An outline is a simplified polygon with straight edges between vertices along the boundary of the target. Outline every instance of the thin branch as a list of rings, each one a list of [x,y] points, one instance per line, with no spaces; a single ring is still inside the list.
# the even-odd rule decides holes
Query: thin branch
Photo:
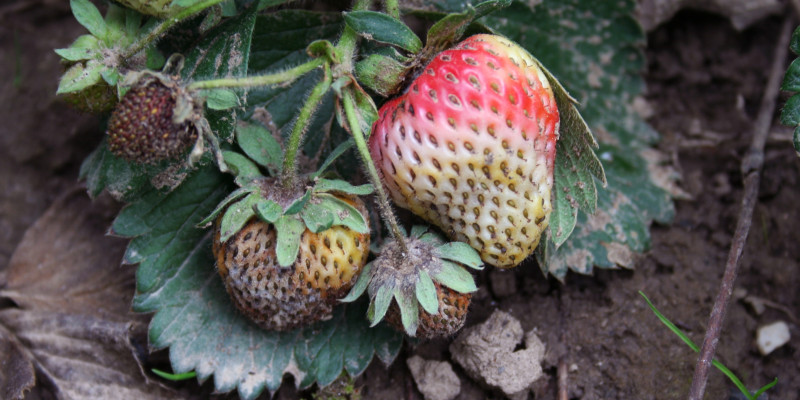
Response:
[[[744,179],[744,192],[739,217],[717,297],[711,312],[706,333],[697,363],[689,396],[689,400],[701,400],[704,394],[709,372],[720,336],[722,325],[738,271],[741,257],[752,222],[753,209],[757,200],[760,178],[764,157],[764,148],[775,110],[781,80],[785,72],[785,64],[794,18],[788,17],[784,22],[777,43],[768,82],[764,92],[754,130],[754,136],[750,147],[742,162],[741,168]]]

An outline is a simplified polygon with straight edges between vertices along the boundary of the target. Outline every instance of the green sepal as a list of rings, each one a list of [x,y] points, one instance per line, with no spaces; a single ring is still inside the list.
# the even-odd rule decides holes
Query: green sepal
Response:
[[[423,234],[427,233],[430,229],[430,227],[426,225],[413,225],[411,229],[409,236],[410,237],[421,238]]]
[[[365,219],[357,209],[346,202],[332,195],[321,193],[315,196],[314,200],[308,202],[300,213],[309,230],[316,233],[326,230],[335,225],[341,225],[359,233],[366,233],[370,231]]]
[[[266,222],[274,224],[283,214],[283,210],[281,206],[276,202],[272,200],[266,199],[257,204],[255,209],[257,214],[260,218]]]
[[[70,3],[71,8],[76,20],[83,26],[93,35],[102,40],[106,39],[108,35],[108,28],[105,21],[97,7],[88,0],[71,0]]]
[[[283,150],[280,144],[268,130],[258,123],[240,122],[237,126],[235,132],[237,142],[241,149],[255,162],[267,168],[271,176],[278,176],[282,169],[282,160]]]
[[[284,215],[292,215],[300,213],[304,208],[310,199],[312,192],[311,190],[307,190],[303,196],[299,198],[294,200],[284,211]]]
[[[365,292],[369,285],[371,278],[371,270],[373,266],[373,262],[369,262],[363,267],[361,272],[354,285],[346,296],[339,301],[341,302],[348,303],[352,302],[356,300]]]
[[[64,59],[70,61],[77,61],[88,60],[92,58],[96,54],[95,49],[93,49],[82,47],[67,47],[69,48],[56,49],[53,51]]]
[[[396,92],[398,86],[401,82],[407,68],[404,64],[391,57],[379,54],[372,54],[357,63],[355,70],[358,80],[365,86],[382,96],[387,97]]]
[[[225,212],[220,223],[220,241],[222,244],[239,231],[255,214],[254,206],[259,203],[262,199],[261,195],[257,192],[251,192],[243,199],[230,205]]]
[[[405,292],[400,287],[394,289],[394,297],[399,307],[401,315],[401,321],[407,335],[413,337],[416,335],[419,319],[419,305],[414,294]]]
[[[106,83],[111,87],[116,87],[118,83],[122,78],[119,72],[116,68],[106,68],[101,71],[101,76]]]
[[[437,248],[438,254],[440,258],[460,263],[468,267],[478,270],[483,270],[483,263],[478,252],[468,244],[461,242],[450,242],[442,245]]]
[[[222,153],[225,162],[229,169],[234,175],[237,183],[242,184],[249,182],[255,179],[262,178],[263,176],[257,165],[248,158],[241,154],[233,151],[223,151]]]
[[[277,231],[276,254],[279,265],[283,267],[288,267],[294,263],[297,258],[299,250],[301,237],[306,228],[303,222],[300,218],[294,215],[283,215],[275,221],[274,225]]]
[[[214,89],[208,89],[201,92],[202,96],[206,96],[206,104],[209,109],[216,110],[225,110],[240,106],[239,96],[232,90],[227,88],[216,88]]]
[[[355,140],[351,137],[345,141],[341,143],[335,148],[330,152],[317,171],[313,173],[310,177],[313,180],[317,178],[324,173],[331,164],[340,156],[355,145]]]
[[[331,42],[327,40],[316,40],[307,45],[306,52],[312,57],[324,57],[330,61],[335,64],[339,63],[340,57],[335,46]]]
[[[366,184],[355,186],[344,180],[330,180],[322,178],[318,179],[314,187],[314,192],[318,193],[321,192],[329,192],[333,191],[338,192],[355,195],[366,195],[370,194],[374,191],[374,187],[370,184]]]
[[[62,77],[57,90],[57,94],[61,94],[79,91],[100,82],[102,78],[101,72],[106,68],[103,64],[95,60],[89,60],[85,65],[81,63],[76,63],[66,71]]]
[[[433,315],[438,313],[438,298],[435,285],[427,272],[423,270],[420,270],[416,284],[416,297],[419,303],[427,313]]]
[[[368,317],[370,321],[370,327],[374,327],[376,325],[383,319],[391,303],[393,295],[392,287],[385,286],[380,286],[371,303],[368,312]]]
[[[412,30],[402,22],[386,14],[367,10],[351,11],[344,14],[345,23],[358,34],[370,40],[397,46],[413,53],[415,53],[422,49],[422,42]]]
[[[789,47],[792,52],[797,55],[800,55],[800,26],[798,26],[794,31],[790,40],[790,44]]]
[[[785,91],[789,91],[796,92],[800,91],[800,58],[793,61],[788,68],[786,72],[781,86],[781,90]]]
[[[492,12],[509,6],[512,2],[511,0],[492,0],[482,2],[474,6],[469,6],[466,12],[460,13],[449,14],[434,24],[427,32],[427,40],[426,49],[433,54],[451,46],[454,42],[460,39],[471,23],[484,16]]]
[[[215,209],[205,218],[196,225],[200,228],[206,227],[213,222],[216,217],[232,202],[239,199],[244,196],[254,191],[254,188],[244,187],[236,190],[231,193],[217,205]]]
[[[445,260],[441,260],[442,265],[441,269],[432,276],[433,279],[441,284],[461,293],[470,293],[478,290],[473,277],[466,269],[455,263]]]

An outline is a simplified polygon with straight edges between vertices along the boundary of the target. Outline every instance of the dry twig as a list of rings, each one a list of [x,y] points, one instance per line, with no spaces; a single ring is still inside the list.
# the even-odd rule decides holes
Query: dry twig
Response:
[[[794,18],[788,17],[784,22],[778,38],[768,82],[764,92],[754,130],[754,136],[750,147],[742,162],[741,168],[744,179],[744,192],[739,216],[720,288],[709,318],[708,326],[695,370],[694,376],[689,396],[689,400],[701,400],[704,394],[709,372],[719,338],[728,303],[731,297],[743,250],[752,222],[752,216],[758,193],[761,172],[764,159],[764,148],[775,110],[781,80],[785,71],[785,64]]]

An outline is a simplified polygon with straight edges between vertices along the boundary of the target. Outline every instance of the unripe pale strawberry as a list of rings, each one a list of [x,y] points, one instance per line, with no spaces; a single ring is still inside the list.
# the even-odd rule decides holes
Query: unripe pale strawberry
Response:
[[[434,281],[439,306],[437,314],[431,314],[420,308],[418,315],[419,321],[415,337],[425,340],[452,336],[462,328],[466,320],[469,306],[471,302],[472,293],[460,293]],[[404,330],[401,318],[401,313],[396,303],[392,303],[385,317],[386,321],[396,329],[400,331]]]
[[[331,317],[333,307],[340,298],[344,297],[356,281],[369,253],[370,233],[358,233],[340,224],[315,234],[307,228],[300,238],[300,250],[294,263],[287,268],[279,265],[276,253],[277,233],[274,225],[254,217],[224,243],[220,243],[220,217],[216,226],[213,248],[219,274],[235,306],[248,318],[264,329],[282,331],[289,330]],[[365,218],[368,214],[364,203],[355,196],[337,195],[340,199],[355,207]]]
[[[386,103],[380,110],[369,141],[371,154],[395,203],[443,229],[452,239],[466,242],[479,251],[484,262],[502,268],[515,267],[532,253],[549,221],[554,164],[559,125],[559,114],[550,84],[534,58],[517,44],[496,35],[476,35],[435,56],[401,96]]]
[[[145,164],[152,164],[163,160],[176,158],[185,152],[197,140],[198,132],[194,124],[187,120],[180,122],[175,121],[174,114],[180,89],[167,86],[158,79],[146,79],[143,84],[131,88],[123,97],[117,105],[109,120],[107,130],[109,150],[115,155],[129,161]]]

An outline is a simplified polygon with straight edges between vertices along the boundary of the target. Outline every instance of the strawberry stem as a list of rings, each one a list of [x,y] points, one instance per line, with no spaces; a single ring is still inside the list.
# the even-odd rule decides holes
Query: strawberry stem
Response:
[[[297,155],[299,148],[302,143],[314,113],[320,104],[323,96],[327,93],[331,86],[332,79],[329,65],[325,64],[325,70],[323,80],[314,87],[309,95],[300,111],[293,127],[285,153],[283,162],[282,183],[288,187],[293,187],[297,177]]]
[[[377,170],[374,165],[356,114],[356,109],[354,96],[352,92],[353,88],[346,88],[343,92],[342,100],[349,129],[354,139],[357,148],[369,175],[370,179],[378,194],[378,202],[380,210],[385,222],[387,223],[395,239],[403,254],[408,253],[405,237],[399,227],[396,217],[393,212],[387,195]]]
[[[394,18],[399,20],[400,18],[400,12],[399,5],[397,0],[385,0],[384,3],[385,10],[388,15]]]
[[[187,86],[187,89],[192,90],[222,88],[268,86],[278,84],[286,84],[315,69],[325,64],[327,61],[321,58],[316,58],[287,70],[276,73],[265,75],[259,75],[235,78],[225,78],[199,81],[193,82]]]
[[[136,41],[122,53],[121,57],[124,59],[130,58],[141,51],[161,36],[172,27],[178,23],[210,7],[223,2],[225,0],[205,0],[181,10],[176,14],[163,20],[160,24],[156,25],[153,29],[140,39]]]

